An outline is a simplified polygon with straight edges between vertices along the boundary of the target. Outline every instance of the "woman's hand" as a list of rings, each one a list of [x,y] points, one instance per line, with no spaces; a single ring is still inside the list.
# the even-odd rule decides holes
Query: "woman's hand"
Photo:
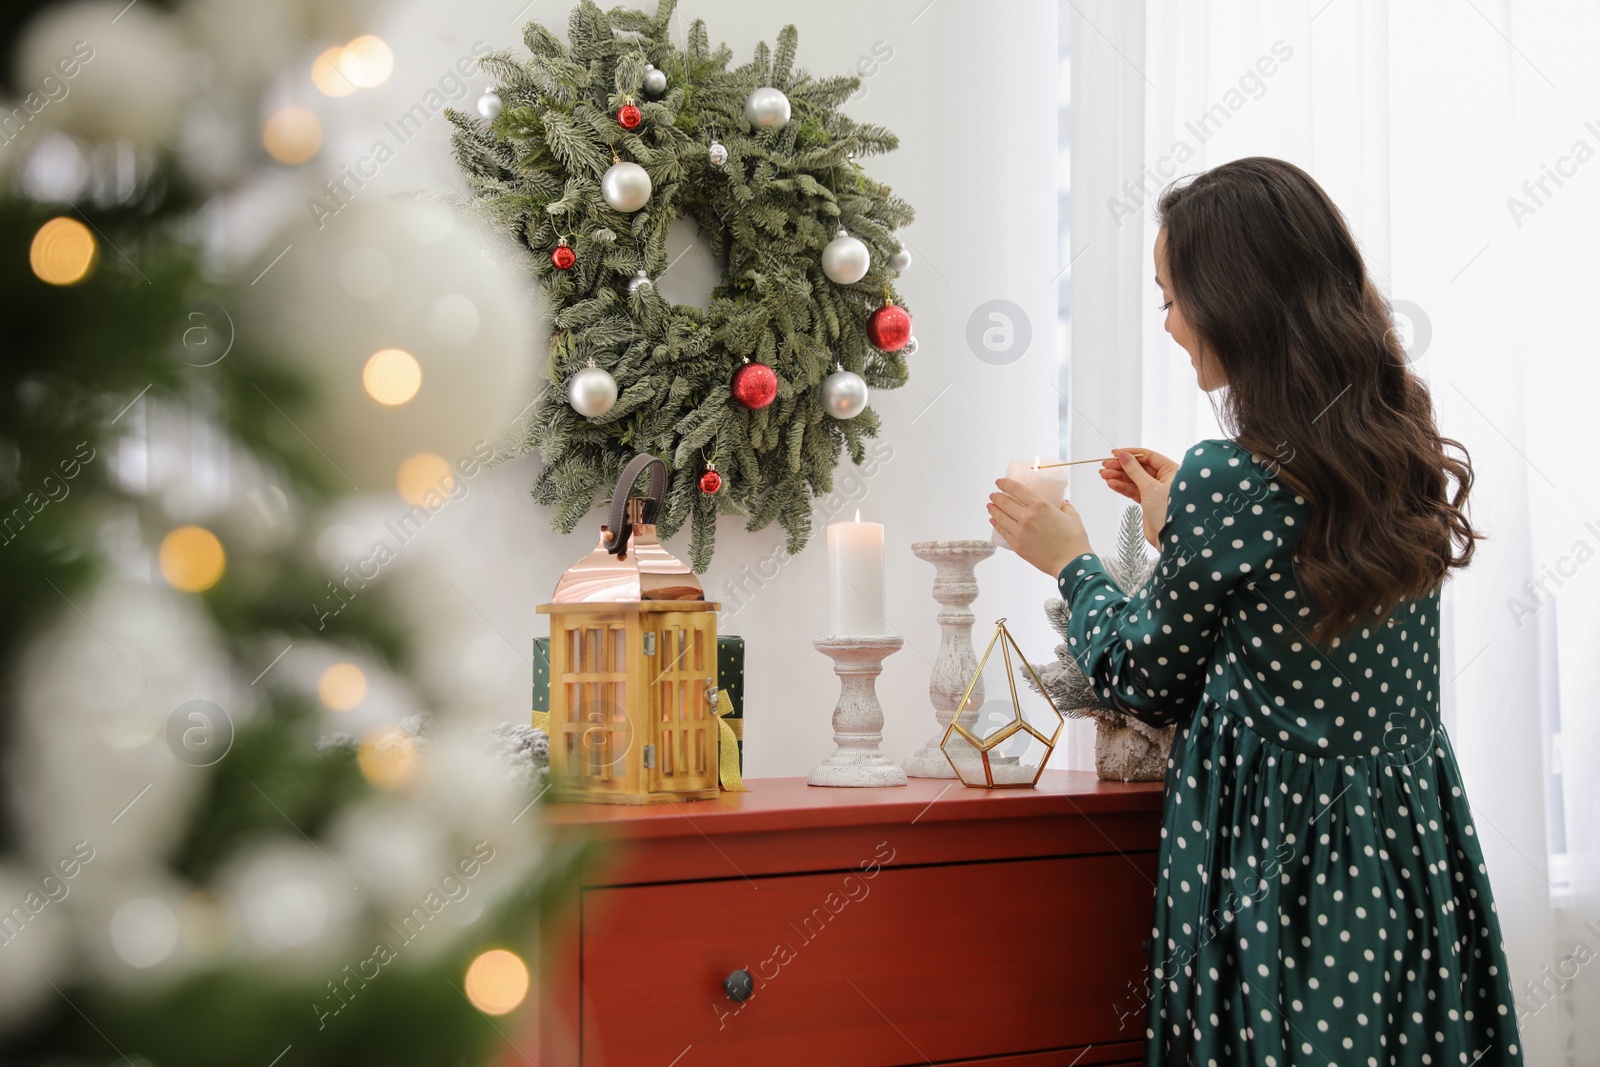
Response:
[[[1138,449],[1143,457],[1135,457],[1129,449],[1113,449],[1115,458],[1104,462],[1099,473],[1103,480],[1116,492],[1140,504],[1143,514],[1143,524],[1146,540],[1159,550],[1159,534],[1164,523],[1170,485],[1179,469],[1178,462],[1148,449]]]
[[[1007,477],[996,481],[1000,492],[991,495],[988,509],[992,526],[1001,533],[1021,558],[1055,579],[1076,556],[1093,551],[1080,516],[1069,501],[1064,501],[1057,507],[1044,500],[1022,483]]]

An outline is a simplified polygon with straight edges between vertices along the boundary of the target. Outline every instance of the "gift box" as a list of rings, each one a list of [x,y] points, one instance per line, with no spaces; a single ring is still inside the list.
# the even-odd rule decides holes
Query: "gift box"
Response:
[[[727,694],[733,710],[731,714],[724,717],[729,723],[737,740],[741,773],[743,768],[742,756],[743,740],[745,643],[741,636],[722,635],[717,638],[717,669],[718,687]],[[549,712],[550,672],[549,638],[541,637],[533,640],[532,710],[542,712]]]
[[[745,666],[745,641],[740,636],[722,635],[717,640],[718,687],[727,694],[733,710],[726,718],[730,725],[737,740],[741,775],[743,771],[744,670]]]

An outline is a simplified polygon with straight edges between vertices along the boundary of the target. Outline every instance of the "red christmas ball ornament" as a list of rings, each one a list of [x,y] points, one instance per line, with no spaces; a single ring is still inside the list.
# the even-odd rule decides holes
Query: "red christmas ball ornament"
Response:
[[[747,362],[736,371],[732,383],[732,393],[740,403],[752,410],[760,410],[771,404],[776,397],[778,389],[777,375],[771,367],[764,364]]]
[[[708,469],[700,476],[699,485],[701,491],[706,494],[713,494],[719,491],[722,485],[722,477],[713,469]]]
[[[562,238],[557,246],[551,253],[551,262],[558,269],[565,271],[570,269],[574,266],[576,259],[575,251],[569,246],[565,238]]]
[[[875,347],[886,352],[898,351],[906,345],[911,336],[912,328],[911,316],[901,307],[887,302],[872,313],[867,324],[868,338]]]
[[[623,127],[631,130],[637,128],[642,120],[641,110],[634,104],[629,103],[622,105],[617,114],[618,123]]]

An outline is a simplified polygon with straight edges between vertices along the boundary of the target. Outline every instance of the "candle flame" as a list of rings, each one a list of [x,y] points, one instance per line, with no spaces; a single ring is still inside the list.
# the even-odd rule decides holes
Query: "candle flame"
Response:
[[[855,522],[859,524],[861,520],[860,511],[858,508],[855,514]]]

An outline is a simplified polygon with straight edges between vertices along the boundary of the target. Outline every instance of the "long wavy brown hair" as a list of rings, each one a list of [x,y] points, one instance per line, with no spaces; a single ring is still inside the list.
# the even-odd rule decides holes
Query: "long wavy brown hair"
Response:
[[[1356,242],[1338,208],[1308,173],[1282,160],[1255,156],[1222,165],[1166,189],[1159,201],[1171,291],[1200,343],[1201,359],[1217,361],[1226,383],[1219,415],[1237,443],[1276,464],[1276,477],[1308,501],[1312,517],[1295,550],[1296,577],[1322,609],[1308,637],[1319,646],[1390,614],[1403,599],[1423,596],[1439,588],[1450,569],[1468,565],[1478,537],[1465,512],[1474,474],[1465,447],[1437,431],[1429,388],[1411,369],[1388,304],[1371,281]]]

